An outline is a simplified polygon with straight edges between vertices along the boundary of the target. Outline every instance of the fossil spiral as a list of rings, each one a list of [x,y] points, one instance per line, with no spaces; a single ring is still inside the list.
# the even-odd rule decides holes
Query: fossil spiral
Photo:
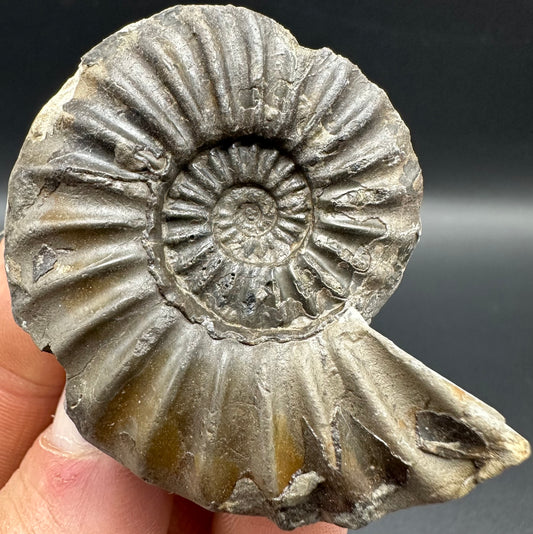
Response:
[[[321,520],[356,528],[388,512],[419,503],[440,501],[466,494],[475,484],[526,458],[528,443],[510,429],[499,414],[417,362],[367,325],[397,286],[418,236],[422,180],[408,131],[383,91],[367,80],[355,65],[330,51],[304,49],[280,24],[248,10],[229,6],[178,6],[118,31],[84,56],[77,72],[37,116],[11,176],[6,231],[6,261],[15,317],[41,348],[52,351],[67,369],[67,409],[83,436],[145,479],[213,510],[266,515],[286,529]]]

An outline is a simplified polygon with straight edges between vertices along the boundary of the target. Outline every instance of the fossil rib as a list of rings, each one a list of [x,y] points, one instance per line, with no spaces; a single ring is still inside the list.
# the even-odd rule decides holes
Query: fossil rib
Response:
[[[118,31],[85,55],[77,72],[37,116],[11,176],[6,231],[6,259],[15,317],[40,347],[51,349],[68,371],[67,408],[83,436],[145,479],[213,510],[266,515],[286,529],[322,520],[357,529],[387,512],[413,505],[464,496],[477,483],[528,457],[530,447],[498,414],[403,352],[367,325],[396,287],[418,238],[422,179],[408,131],[383,91],[368,81],[354,65],[327,49],[307,50],[276,22],[243,8],[212,6],[178,6]]]

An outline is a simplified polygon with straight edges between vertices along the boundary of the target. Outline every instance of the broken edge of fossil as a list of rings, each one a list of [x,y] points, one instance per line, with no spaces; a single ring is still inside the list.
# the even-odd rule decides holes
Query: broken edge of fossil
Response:
[[[267,516],[286,530],[321,520],[357,529],[389,512],[414,505],[439,502],[462,497],[481,482],[526,459],[530,453],[528,442],[505,424],[502,415],[421,364],[371,328],[355,310],[349,310],[311,340],[285,343],[277,356],[274,348],[235,347],[235,341],[220,340],[216,358],[190,351],[178,370],[171,370],[164,350],[176,341],[200,337],[186,330],[179,338],[165,340],[160,353],[98,413],[97,397],[87,397],[86,381],[96,382],[91,369],[69,380],[68,412],[89,439],[114,455],[140,476],[170,491],[177,492],[214,511]],[[159,402],[145,395],[146,384],[168,393]],[[98,426],[87,424],[98,419]]]
[[[217,509],[230,512],[268,515],[285,528],[307,523],[311,513],[316,521],[327,521],[350,528],[359,528],[389,512],[415,505],[442,502],[464,496],[478,484],[527,459],[531,453],[529,443],[507,425],[499,413],[422,364],[371,328],[353,311],[336,323],[324,330],[324,345],[328,346],[334,375],[344,382],[342,398],[331,406],[329,424],[321,433],[313,418],[303,420],[301,433],[304,453],[304,467],[293,475],[281,494],[267,502],[252,478],[240,479],[229,499]],[[328,503],[332,495],[343,495],[343,505],[339,507],[339,500]]]

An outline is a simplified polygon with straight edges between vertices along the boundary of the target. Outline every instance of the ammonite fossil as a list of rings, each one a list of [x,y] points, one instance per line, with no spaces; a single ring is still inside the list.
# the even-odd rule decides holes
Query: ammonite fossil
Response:
[[[422,179],[406,128],[383,91],[368,81],[352,63],[327,49],[312,50],[301,47],[288,32],[272,20],[242,8],[213,6],[175,7],[119,31],[89,52],[74,75],[36,118],[11,176],[6,234],[6,257],[15,317],[42,349],[52,351],[68,370],[67,411],[85,437],[145,479],[213,510],[266,515],[286,529],[321,520],[355,528],[395,509],[462,496],[479,482],[528,457],[529,446],[497,413],[404,353],[366,324],[395,289],[418,237]]]

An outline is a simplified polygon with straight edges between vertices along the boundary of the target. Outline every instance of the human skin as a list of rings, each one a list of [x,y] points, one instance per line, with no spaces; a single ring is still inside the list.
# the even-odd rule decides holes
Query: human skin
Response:
[[[171,495],[141,480],[124,467],[83,440],[64,411],[62,393],[65,381],[64,372],[53,355],[39,351],[30,338],[13,320],[3,260],[4,249],[3,241],[0,246],[0,445],[0,534],[99,534],[111,532],[115,534],[274,534],[284,532],[265,518],[212,513],[180,497]],[[295,529],[294,534],[345,534],[348,530],[324,523]]]

